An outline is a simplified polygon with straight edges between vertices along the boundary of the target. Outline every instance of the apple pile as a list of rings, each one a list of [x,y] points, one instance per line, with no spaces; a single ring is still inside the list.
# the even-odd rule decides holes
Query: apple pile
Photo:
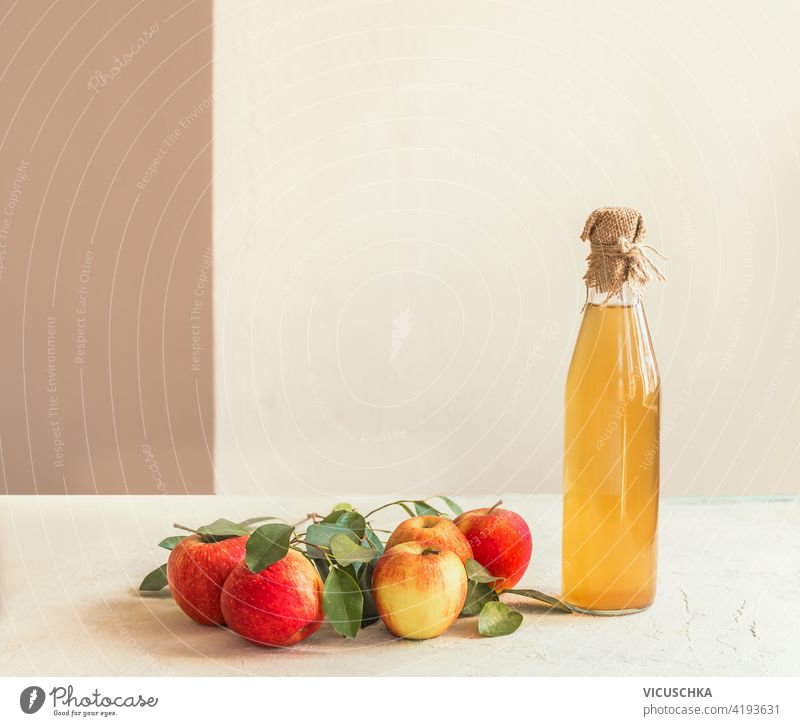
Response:
[[[168,585],[176,603],[187,616],[203,625],[224,625],[248,640],[266,646],[292,646],[313,634],[326,619],[341,636],[355,637],[361,629],[380,620],[393,635],[409,639],[428,639],[444,633],[458,618],[478,615],[478,633],[488,636],[508,635],[519,627],[523,616],[498,599],[501,592],[526,596],[567,612],[571,608],[557,599],[534,590],[514,588],[526,571],[532,552],[530,529],[520,515],[496,506],[464,512],[451,498],[440,497],[455,516],[455,520],[423,500],[400,500],[363,515],[347,504],[339,504],[325,517],[313,514],[294,526],[264,516],[236,523],[224,518],[195,529],[174,525],[192,534],[165,538],[159,546],[171,551],[167,563],[144,577],[140,591],[158,591]],[[385,547],[368,518],[392,504],[402,506],[410,516],[392,532]],[[310,521],[304,532],[297,528]]]

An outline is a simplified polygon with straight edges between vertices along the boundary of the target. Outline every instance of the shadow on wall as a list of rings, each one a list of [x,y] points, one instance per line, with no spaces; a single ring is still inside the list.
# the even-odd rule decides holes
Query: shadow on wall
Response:
[[[4,490],[9,493],[211,493],[213,485],[213,348],[211,278],[212,1],[147,0],[130,8],[114,3],[17,4],[0,24],[0,84],[4,101],[0,157],[0,332],[6,344],[1,365],[2,409],[0,421]]]

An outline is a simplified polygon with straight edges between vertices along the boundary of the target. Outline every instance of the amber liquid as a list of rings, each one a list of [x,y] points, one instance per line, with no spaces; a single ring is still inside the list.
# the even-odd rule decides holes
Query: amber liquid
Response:
[[[617,614],[644,609],[653,602],[656,590],[657,528],[659,477],[660,379],[642,303],[627,305],[587,305],[567,378],[565,406],[565,446],[562,563],[563,599],[580,609],[596,613]]]

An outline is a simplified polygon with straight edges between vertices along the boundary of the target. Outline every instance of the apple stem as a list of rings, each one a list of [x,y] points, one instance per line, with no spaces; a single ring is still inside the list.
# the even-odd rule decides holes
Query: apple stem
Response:
[[[500,505],[503,503],[501,499],[493,505],[489,509],[485,514],[489,514]]]
[[[196,530],[177,523],[174,523],[173,526],[175,528],[194,533],[195,534],[201,534]]]

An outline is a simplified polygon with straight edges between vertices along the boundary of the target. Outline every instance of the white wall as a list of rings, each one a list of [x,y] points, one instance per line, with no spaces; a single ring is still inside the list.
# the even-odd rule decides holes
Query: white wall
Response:
[[[651,284],[646,303],[664,381],[663,474],[667,494],[798,492],[799,487],[800,243],[798,236],[800,57],[796,42],[800,8],[794,3],[505,2],[454,0],[240,2],[216,1],[215,196],[218,492],[379,492],[418,496],[438,492],[554,491],[560,489],[562,387],[579,320],[586,251],[578,239],[585,217],[596,205],[625,204],[644,211],[652,242],[669,256],[668,285]]]

